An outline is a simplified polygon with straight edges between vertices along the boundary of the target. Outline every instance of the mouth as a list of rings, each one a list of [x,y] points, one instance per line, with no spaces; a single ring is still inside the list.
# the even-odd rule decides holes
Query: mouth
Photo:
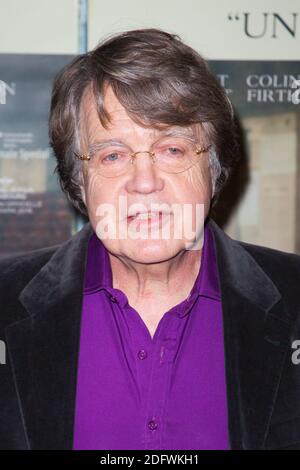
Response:
[[[134,215],[130,216],[127,217],[127,223],[131,225],[137,225],[137,229],[141,226],[152,226],[157,225],[157,226],[161,227],[165,224],[164,223],[170,220],[170,216],[173,215],[169,212],[157,211],[149,211],[145,212],[138,212]]]

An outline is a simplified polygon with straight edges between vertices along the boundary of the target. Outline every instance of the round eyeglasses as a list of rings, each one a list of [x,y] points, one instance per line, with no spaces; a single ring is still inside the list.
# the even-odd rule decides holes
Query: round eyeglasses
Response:
[[[186,138],[174,138],[170,139],[163,139],[152,146],[151,150],[145,151],[140,151],[132,152],[127,147],[121,146],[111,146],[108,148],[104,147],[103,144],[93,144],[89,153],[80,155],[74,152],[78,159],[88,162],[88,167],[105,177],[115,177],[123,175],[131,168],[138,154],[147,153],[150,155],[152,164],[156,164],[157,167],[164,172],[177,174],[186,171],[197,163],[200,155],[208,151],[211,145],[205,146],[197,146],[194,141],[187,140]]]

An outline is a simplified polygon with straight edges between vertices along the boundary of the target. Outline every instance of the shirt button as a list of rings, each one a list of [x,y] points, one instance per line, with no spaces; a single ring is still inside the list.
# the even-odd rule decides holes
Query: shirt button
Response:
[[[143,360],[143,359],[147,358],[147,352],[144,350],[140,350],[138,353],[138,355],[139,359]]]
[[[115,296],[111,295],[110,298],[111,301],[113,302],[117,302],[117,298]]]
[[[150,420],[148,423],[148,428],[151,430],[156,430],[158,426],[157,422],[154,420]]]

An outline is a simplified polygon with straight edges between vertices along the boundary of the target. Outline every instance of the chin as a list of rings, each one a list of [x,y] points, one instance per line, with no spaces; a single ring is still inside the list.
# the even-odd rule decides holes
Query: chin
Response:
[[[170,240],[135,240],[131,245],[127,244],[122,251],[125,256],[137,262],[144,263],[157,263],[169,260],[178,254],[184,248],[180,245],[179,247],[178,241],[170,242]]]

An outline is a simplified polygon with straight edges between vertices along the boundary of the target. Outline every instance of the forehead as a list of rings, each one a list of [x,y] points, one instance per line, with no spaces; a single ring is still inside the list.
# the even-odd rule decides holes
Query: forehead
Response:
[[[123,106],[119,101],[112,89],[111,86],[108,86],[104,95],[104,107],[114,120],[117,117],[129,117],[126,110]]]
[[[103,101],[104,107],[110,118],[111,122],[107,123],[107,129],[103,127],[99,118],[94,97],[90,89],[84,94],[81,105],[82,111],[82,120],[89,135],[96,133],[107,134],[115,130],[122,131],[127,134],[134,132],[141,132],[148,133],[155,136],[157,135],[164,134],[170,135],[178,133],[184,136],[191,137],[199,137],[201,125],[199,124],[181,125],[174,125],[158,123],[156,127],[143,126],[132,120],[124,107],[119,101],[113,91],[111,86],[108,86],[104,94],[104,99]]]

